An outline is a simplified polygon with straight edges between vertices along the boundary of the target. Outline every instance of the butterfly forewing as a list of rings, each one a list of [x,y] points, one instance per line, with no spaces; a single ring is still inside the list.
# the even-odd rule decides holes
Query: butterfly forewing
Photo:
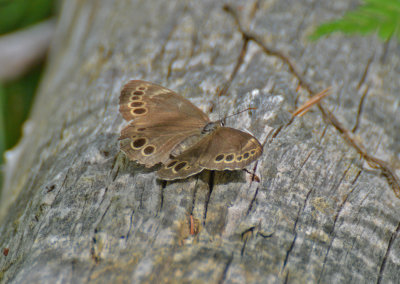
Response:
[[[132,80],[123,87],[120,97],[120,111],[124,118],[124,119],[129,121],[141,117],[145,117],[164,121],[166,119],[170,116],[180,118],[185,117],[191,120],[191,122],[196,122],[203,125],[210,121],[207,115],[189,101],[172,91],[159,85],[144,81],[138,80]]]
[[[126,84],[121,92],[120,99],[120,111],[125,120],[133,120],[130,124],[121,131],[120,142],[121,149],[127,154],[130,159],[135,160],[149,167],[161,162],[162,163],[168,159],[171,151],[182,141],[193,135],[198,135],[209,121],[208,117],[199,109],[185,99],[168,89],[148,82],[138,80],[134,80]]]

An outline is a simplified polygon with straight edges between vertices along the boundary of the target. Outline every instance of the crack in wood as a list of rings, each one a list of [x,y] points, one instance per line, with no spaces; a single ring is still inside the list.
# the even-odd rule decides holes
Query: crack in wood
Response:
[[[241,257],[243,257],[244,253],[247,243],[247,242],[253,235],[254,231],[256,227],[257,226],[253,226],[247,229],[243,232],[242,232],[241,236],[243,243],[241,250]]]
[[[287,270],[287,272],[285,276],[284,281],[283,283],[286,284],[288,283],[289,276],[289,272],[291,271]]]
[[[338,183],[336,184],[338,185],[333,184],[332,189],[331,187],[330,191],[336,191],[340,186],[350,169],[352,165],[353,164],[350,164],[343,173]],[[337,163],[340,164],[340,163],[341,162]],[[343,159],[343,156],[342,157]]]
[[[129,238],[133,222],[133,216],[135,212],[133,209],[132,212],[130,216],[130,223],[128,231],[126,235],[125,241],[127,242]]]
[[[305,159],[303,161],[300,167],[300,170],[304,168],[304,166],[307,162],[314,151],[314,149],[312,149],[307,155]]]
[[[243,257],[247,242],[248,238],[246,238],[243,242],[243,244],[241,250],[241,257]]]
[[[333,224],[329,234],[331,237],[326,253],[324,257],[322,268],[318,278],[317,283],[320,283],[323,275],[325,271],[325,267],[327,262],[329,253],[331,249],[336,236],[335,231],[337,221],[340,215],[340,214],[344,208],[344,205],[347,201],[349,197],[353,192],[356,187],[353,187],[345,196],[345,197],[339,205],[334,216],[333,220]],[[351,183],[353,186],[358,179],[361,174],[361,169]]]
[[[179,57],[179,51],[177,51],[173,57],[171,59],[168,65],[166,78],[167,82],[170,78],[172,74],[172,66],[174,63]]]
[[[373,54],[368,60],[365,68],[363,73],[357,86],[357,89],[360,89],[363,84],[364,84],[368,74],[370,67],[371,64],[374,58],[375,54]]]
[[[144,209],[143,202],[143,197],[145,190],[143,187],[142,190],[140,194],[139,206],[139,210],[142,209]]]
[[[361,119],[361,115],[363,110],[364,103],[369,90],[369,85],[366,85],[365,91],[363,93],[360,99],[360,100],[357,111],[356,117],[356,121],[354,126],[351,131],[353,133],[355,133],[358,128],[360,124]]]
[[[195,206],[196,198],[197,194],[197,190],[198,186],[197,188],[198,179],[197,178],[193,192],[192,199],[192,204],[189,214],[191,217],[193,214],[193,213]]]
[[[257,187],[254,195],[253,196],[253,197],[250,203],[249,204],[248,209],[246,213],[246,216],[248,216],[253,207],[253,205],[255,201],[259,191],[259,187]]]
[[[99,208],[101,206],[105,199],[105,197],[108,191],[108,185],[105,189],[104,193],[103,194],[102,199],[99,204]]]
[[[161,212],[163,208],[164,200],[164,191],[167,185],[167,181],[163,180],[161,182],[160,199],[160,206],[156,214],[156,216],[160,216],[159,215]]]
[[[65,185],[68,177],[69,175],[70,170],[71,172],[71,168],[69,168],[66,173],[63,181],[52,202],[50,205],[51,208],[53,208],[53,205],[55,201],[56,201],[58,196]],[[72,164],[75,164],[75,160],[74,160]]]
[[[236,64],[229,78],[225,83],[218,93],[218,96],[222,96],[226,95],[228,90],[232,83],[238,71],[244,60],[245,55],[246,55],[248,44],[248,39],[244,38],[243,44],[238,58],[236,62]]]
[[[306,204],[311,194],[312,190],[309,190],[303,202],[303,206],[300,207],[297,214],[295,222],[293,227],[294,237],[292,242],[288,250],[287,250],[283,265],[281,272],[283,272],[286,266],[289,259],[290,254],[294,247],[297,239],[297,225],[302,211],[303,213],[306,206]]]
[[[182,19],[181,15],[182,11],[175,11],[177,12],[173,18],[172,16],[172,22],[167,25],[167,28],[169,28],[168,34],[165,38],[161,46],[161,48],[158,54],[155,55],[152,61],[151,65],[155,65],[157,62],[161,61],[164,55],[166,49],[166,45],[170,42],[173,35],[179,25],[179,23],[178,19]]]
[[[117,163],[117,162],[120,156],[121,152],[118,152],[118,153],[115,157],[112,164],[111,169],[111,175],[113,172],[115,173],[112,176],[112,181],[114,182],[116,179],[118,175],[120,168],[119,164],[118,166]],[[117,170],[115,172],[114,171],[115,167],[117,167]]]
[[[388,51],[391,40],[392,37],[390,37],[385,41],[384,45],[384,49],[380,59],[382,65],[383,64],[384,64],[386,60],[386,58]]]
[[[295,231],[294,237],[290,246],[286,253],[286,254],[281,271],[282,273],[285,270],[287,263],[289,259],[289,256],[295,245],[297,237],[297,233]]]
[[[233,260],[233,251],[227,262],[225,266],[221,276],[218,282],[218,284],[221,284],[225,282],[227,274]]]
[[[208,206],[211,196],[214,187],[215,177],[215,171],[210,171],[209,179],[208,183],[209,185],[209,189],[208,193],[206,197],[204,209],[203,220],[203,226],[204,228],[205,224],[207,216]]]
[[[376,283],[379,284],[382,282],[383,274],[384,271],[386,266],[387,260],[389,256],[393,243],[399,234],[400,230],[400,223],[398,223],[396,230],[392,233],[390,239],[388,243],[388,247],[387,248],[384,256],[381,263],[379,271],[378,278]]]
[[[325,137],[328,127],[328,125],[325,125],[323,130],[320,136],[319,143],[321,146],[321,142],[324,137]]]

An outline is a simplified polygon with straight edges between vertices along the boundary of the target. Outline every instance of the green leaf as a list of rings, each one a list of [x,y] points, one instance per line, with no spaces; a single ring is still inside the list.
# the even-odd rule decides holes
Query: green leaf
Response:
[[[316,40],[324,36],[337,32],[341,32],[345,34],[360,34],[364,35],[368,34],[375,33],[385,42],[394,36],[400,41],[400,0],[364,0],[363,4],[355,10],[348,12],[340,19],[325,23],[316,28],[316,30],[311,34],[310,39],[312,40]]]

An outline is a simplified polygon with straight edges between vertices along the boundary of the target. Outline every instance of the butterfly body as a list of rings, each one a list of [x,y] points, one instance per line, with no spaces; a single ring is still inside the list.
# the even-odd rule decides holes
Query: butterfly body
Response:
[[[129,158],[150,167],[160,163],[164,166],[157,172],[159,177],[166,180],[185,178],[206,169],[215,170],[233,170],[242,169],[261,155],[263,146],[254,137],[249,134],[236,129],[222,126],[221,121],[211,122],[208,116],[190,102],[167,88],[148,82],[137,80],[132,80],[125,85],[121,92],[120,99],[120,111],[125,120],[132,121],[121,131],[120,142],[121,150],[126,153]]]

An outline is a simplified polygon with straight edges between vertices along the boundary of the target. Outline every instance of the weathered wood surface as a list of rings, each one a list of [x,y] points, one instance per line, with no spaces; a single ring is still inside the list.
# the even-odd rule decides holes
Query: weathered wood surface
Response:
[[[21,143],[8,156],[5,186],[2,193],[0,239],[0,278],[3,283],[119,282],[296,283],[314,282],[325,283],[400,283],[400,202],[378,170],[371,169],[322,116],[318,107],[275,133],[275,129],[288,121],[289,113],[309,96],[304,88],[297,90],[298,80],[280,58],[266,54],[251,40],[244,52],[244,59],[226,94],[217,105],[216,91],[228,81],[240,56],[244,41],[231,14],[224,12],[220,1],[89,1],[73,0],[63,4],[49,65]],[[244,27],[261,37],[265,43],[288,55],[317,91],[332,85],[334,93],[323,102],[349,131],[359,122],[355,133],[368,152],[398,168],[400,155],[399,75],[400,71],[399,44],[392,41],[387,48],[373,36],[352,38],[336,35],[311,44],[306,38],[316,24],[340,16],[359,1],[313,1],[239,1],[231,3],[238,11]],[[261,182],[251,182],[245,172],[206,172],[186,180],[165,183],[155,178],[155,171],[127,161],[119,151],[117,139],[124,122],[118,112],[119,89],[130,79],[142,79],[159,83],[177,91],[216,118],[219,112],[229,114],[249,106],[258,106],[251,116],[244,114],[228,121],[234,127],[248,129],[265,144],[264,153],[255,168]],[[190,235],[190,214],[199,226],[197,235]]]

